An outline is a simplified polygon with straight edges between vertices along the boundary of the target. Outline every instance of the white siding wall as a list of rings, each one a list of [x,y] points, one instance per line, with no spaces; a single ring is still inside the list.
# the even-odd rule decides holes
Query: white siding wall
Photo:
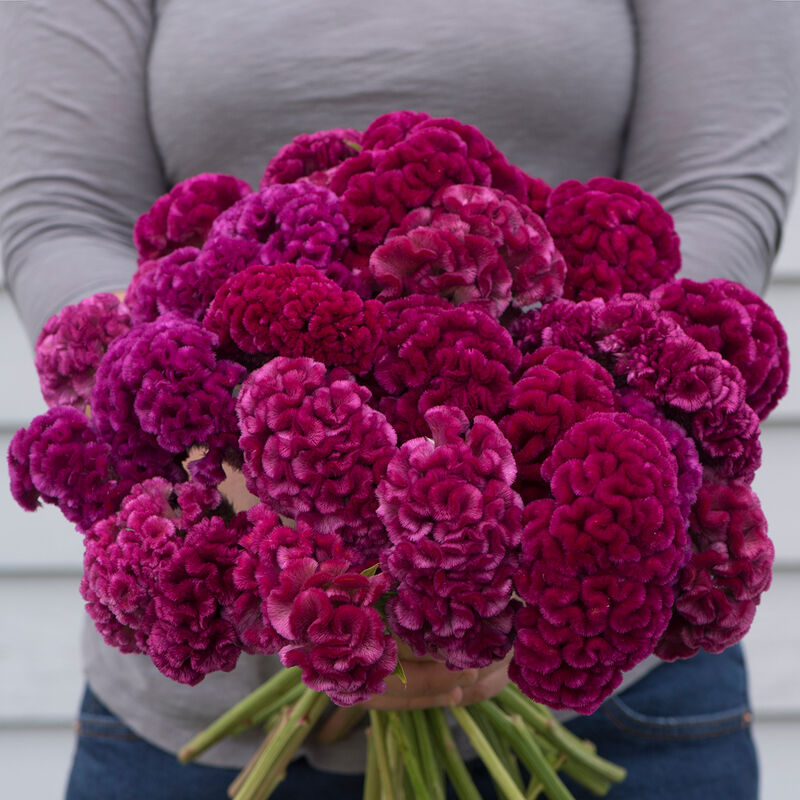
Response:
[[[0,559],[0,796],[47,800],[61,796],[72,747],[72,721],[81,685],[78,640],[83,611],[77,589],[81,559],[79,535],[50,506],[30,515],[20,510],[9,496],[6,477],[0,476],[0,517],[2,524]],[[756,734],[762,760],[764,800],[795,800],[800,779],[800,681],[796,678],[800,661],[800,625],[796,624],[800,600],[800,541],[796,511],[791,500],[798,495],[800,440],[800,377],[763,431],[764,461],[756,482],[777,547],[777,565],[773,586],[764,601],[746,643],[751,666],[752,697],[756,714]],[[6,295],[0,289],[0,337],[4,386],[0,398],[0,446],[4,453],[13,432],[43,410],[30,360],[30,351]],[[800,359],[800,202],[796,205],[768,297],[789,333],[793,352]]]

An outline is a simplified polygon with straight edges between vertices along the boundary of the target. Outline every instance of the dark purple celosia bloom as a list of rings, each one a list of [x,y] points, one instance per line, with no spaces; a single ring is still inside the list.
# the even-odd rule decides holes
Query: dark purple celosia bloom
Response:
[[[514,385],[508,406],[508,413],[499,420],[499,427],[511,444],[518,471],[515,487],[525,502],[550,495],[549,485],[541,477],[541,465],[550,454],[554,445],[573,424],[598,411],[610,411],[615,408],[613,377],[599,364],[578,352],[550,346],[540,348],[523,359],[524,371]]]
[[[348,224],[340,209],[340,199],[326,188],[305,181],[292,184],[275,184],[247,196],[220,216],[212,227],[208,238],[225,237],[260,243],[258,260],[266,265],[287,262],[312,265],[323,270],[333,263],[341,260],[349,244]]]
[[[343,366],[358,375],[371,370],[387,324],[387,317],[379,300],[363,300],[354,292],[344,290],[311,265],[277,264],[273,266],[252,265],[231,278],[219,290],[204,320],[204,327],[218,336],[223,348],[232,342],[241,352],[266,356],[308,357],[332,367]]]
[[[564,291],[565,299],[586,300],[598,297],[606,299],[627,292],[635,291],[644,293],[672,279],[680,266],[679,241],[672,218],[654,197],[634,184],[607,177],[596,177],[583,184],[576,180],[568,180],[553,189],[548,196],[545,222],[568,266]]]
[[[386,396],[381,398],[379,406],[403,440],[428,433],[423,414],[436,405],[452,405],[462,409],[470,419],[480,413],[496,419],[505,411],[513,386],[511,376],[521,364],[521,355],[507,331],[499,322],[480,311],[466,308],[443,309],[432,312],[427,308],[419,326],[400,347],[395,358],[390,356],[376,364],[375,376]]]
[[[40,501],[57,505],[66,518],[82,530],[88,529],[92,524],[112,511],[130,484],[116,480],[113,455],[110,445],[99,440],[90,420],[81,412],[69,406],[56,406],[36,417],[27,428],[20,429],[11,440],[8,455],[12,497],[24,508],[30,511],[36,510]]]
[[[175,680],[194,685],[210,671],[233,669],[241,649],[233,624],[224,617],[223,608],[235,597],[232,576],[245,516],[240,514],[229,524],[220,516],[209,516],[220,508],[221,497],[217,491],[191,483],[174,485],[159,477],[134,486],[115,514],[96,523],[86,536],[85,570],[81,588],[89,612],[107,642],[127,652],[147,653],[160,671]]]
[[[717,352],[741,372],[746,388],[746,400],[762,421],[786,392],[788,382],[789,360],[786,334],[771,308],[756,294],[740,284],[722,279],[711,280],[703,283],[683,279],[660,286],[651,293],[651,298],[692,337],[705,346],[708,350]]]
[[[600,298],[590,300],[578,302],[564,299],[557,299],[544,305],[540,308],[530,310],[512,322],[510,328],[514,341],[524,353],[530,353],[543,346],[555,346],[578,351],[588,356],[597,357],[596,343],[599,336],[599,320],[606,303]]]
[[[217,360],[215,353],[216,338],[194,321],[174,314],[167,314],[152,322],[139,325],[113,343],[98,370],[91,401],[94,420],[101,438],[111,442],[126,440],[146,448],[158,447],[169,453],[181,453],[195,444],[227,444],[236,431],[233,390],[247,372],[243,367],[230,361]]]
[[[306,178],[314,182],[317,174],[326,172],[357,153],[360,148],[361,133],[353,129],[332,129],[301,134],[279,150],[267,165],[259,187],[262,190],[273,184],[288,184]]]
[[[552,499],[535,500],[526,507],[520,567],[515,579],[517,593],[528,604],[517,613],[515,649],[509,675],[527,695],[554,708],[572,708],[586,714],[594,711],[621,681],[622,673],[650,654],[669,623],[678,574],[689,556],[689,539],[678,506],[677,464],[664,437],[649,424],[624,413],[597,413],[572,426],[556,445],[542,468],[542,476],[550,482]]]
[[[345,371],[328,373],[324,364],[305,358],[278,357],[250,374],[243,385],[236,403],[241,433],[240,446],[244,456],[243,470],[249,491],[280,513],[304,520],[321,533],[336,532],[364,558],[365,566],[374,563],[386,540],[385,533],[376,513],[377,502],[375,488],[395,450],[396,434],[383,415],[368,405],[370,391],[347,378]]]
[[[635,294],[627,294],[607,302],[599,316],[599,328],[607,335],[598,342],[598,349],[612,359],[613,371],[669,415],[676,417],[685,425],[697,445],[702,463],[726,479],[751,481],[760,462],[761,450],[758,438],[758,417],[746,402],[745,386],[740,371],[716,352],[710,351],[686,333],[652,301]]]
[[[82,411],[88,402],[96,370],[110,343],[130,328],[131,320],[127,307],[113,294],[101,293],[66,307],[46,322],[36,342],[35,366],[39,377],[42,395],[49,406],[69,405]]]
[[[369,579],[355,571],[347,572],[347,562],[341,565],[332,560],[321,564],[304,560],[291,563],[281,578],[281,586],[269,597],[270,618],[278,630],[291,641],[280,652],[281,661],[287,667],[300,666],[304,684],[317,691],[325,692],[334,703],[343,706],[355,705],[385,691],[385,680],[395,669],[397,662],[397,643],[385,630],[384,622],[372,604],[387,586],[381,574]]]
[[[690,518],[690,529],[695,551],[680,578],[674,612],[668,628],[658,644],[656,654],[668,661],[692,656],[701,649],[716,653],[739,641],[749,629],[762,593],[769,588],[775,549],[767,534],[767,524],[757,497],[747,485],[732,482],[727,484],[704,484],[700,490]]]
[[[142,261],[155,260],[175,249],[186,246],[200,247],[204,241],[212,224],[219,214],[250,193],[251,189],[247,183],[232,175],[205,173],[187,179],[175,185],[169,192],[158,199],[148,212],[139,217],[134,227],[133,238]]]
[[[425,416],[433,437],[405,442],[390,463],[377,491],[380,502],[378,509],[391,543],[381,557],[382,568],[398,582],[397,593],[386,606],[391,629],[409,644],[418,655],[429,652],[452,668],[482,667],[505,656],[511,644],[512,577],[517,561],[522,502],[511,486],[517,473],[510,445],[492,420],[479,415],[471,426],[465,414],[457,408],[441,407],[429,410]]]
[[[623,389],[616,394],[618,409],[647,422],[662,434],[667,441],[676,460],[678,469],[679,504],[683,518],[688,522],[690,511],[695,502],[703,477],[703,473],[695,443],[680,424],[666,418],[654,405],[635,390]]]

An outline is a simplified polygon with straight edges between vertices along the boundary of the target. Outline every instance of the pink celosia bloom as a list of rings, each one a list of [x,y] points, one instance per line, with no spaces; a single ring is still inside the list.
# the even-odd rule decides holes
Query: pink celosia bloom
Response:
[[[607,177],[596,177],[583,184],[576,180],[568,180],[553,189],[548,197],[545,222],[568,266],[564,294],[566,299],[585,300],[600,297],[605,299],[630,291],[646,292],[672,279],[680,266],[679,241],[672,218],[654,197],[634,184]]]
[[[240,446],[244,455],[244,472],[249,490],[280,513],[296,518],[300,515],[318,531],[338,533],[371,564],[384,543],[385,534],[375,512],[377,504],[374,490],[395,450],[396,434],[383,415],[368,405],[370,391],[334,371],[328,374],[324,364],[305,358],[278,357],[250,374],[243,385],[237,401],[237,411],[241,431]]]
[[[204,321],[204,327],[217,335],[223,348],[232,343],[244,353],[293,357],[305,356],[322,362],[331,367],[342,366],[359,375],[371,370],[387,324],[387,318],[381,302],[376,300],[363,301],[355,292],[343,290],[314,267],[287,263],[272,266],[252,265],[228,280],[219,290]]]
[[[480,667],[504,656],[510,646],[512,576],[515,566],[521,514],[521,499],[511,488],[516,472],[510,445],[490,419],[479,415],[472,424],[458,408],[442,407],[429,410],[425,417],[434,439],[420,438],[404,443],[391,462],[378,488],[379,515],[385,526],[391,543],[380,559],[384,570],[398,582],[397,594],[386,606],[392,630],[411,645],[418,654],[430,652],[453,668]]]
[[[217,237],[240,239],[260,244],[258,259],[265,264],[288,262],[312,265],[324,270],[331,262],[340,261],[348,246],[348,224],[340,209],[340,201],[330,190],[307,182],[290,184],[275,184],[247,196],[220,216],[211,228],[209,239]]]
[[[101,293],[85,299],[74,305],[68,306],[46,322],[36,342],[35,364],[43,397],[49,406],[70,405],[82,411],[87,404],[97,367],[111,342],[129,329],[131,322],[127,307],[113,294]]]
[[[680,578],[674,612],[668,628],[656,647],[656,654],[668,661],[692,656],[702,648],[715,654],[740,640],[749,629],[762,593],[769,588],[775,549],[767,534],[767,524],[757,497],[747,485],[732,482],[728,484],[705,483],[701,488],[690,518],[690,529],[695,551]]]
[[[247,183],[231,175],[205,173],[187,179],[175,185],[170,192],[159,198],[148,212],[139,217],[134,227],[134,242],[140,254],[140,261],[154,260],[178,248],[186,246],[198,247],[202,245],[213,222],[220,213],[252,191]]]
[[[527,605],[517,613],[515,651],[509,674],[526,694],[553,707],[592,713],[619,683],[623,673],[651,653],[668,624],[675,595],[674,584],[689,555],[687,528],[678,508],[677,464],[664,437],[649,424],[623,413],[596,413],[573,425],[557,444],[541,473],[550,483],[553,499],[536,500],[526,507],[520,567],[515,579],[517,591]]]
[[[361,133],[353,129],[332,129],[299,135],[286,145],[271,159],[266,168],[260,184],[262,190],[273,184],[289,184],[304,178],[314,179],[315,173],[327,171],[358,152],[361,138]]]
[[[515,342],[525,354],[533,351],[542,346],[556,346],[577,351],[593,357],[597,356],[596,342],[600,335],[599,322],[605,303],[600,297],[585,301],[575,302],[564,299],[557,299],[537,309],[531,309],[513,322],[510,327]]]
[[[611,411],[614,407],[614,384],[612,376],[600,365],[578,352],[551,346],[542,347],[523,359],[524,371],[514,385],[509,402],[509,412],[498,421],[500,428],[511,444],[518,470],[518,477],[515,488],[526,502],[549,495],[549,486],[541,477],[541,465],[550,454],[554,445],[574,423],[597,411]]]
[[[665,285],[651,292],[651,298],[692,337],[709,350],[717,352],[739,370],[745,383],[747,402],[763,421],[785,393],[787,388],[789,366],[786,334],[771,308],[756,294],[740,284],[721,279],[700,283],[685,278]]]

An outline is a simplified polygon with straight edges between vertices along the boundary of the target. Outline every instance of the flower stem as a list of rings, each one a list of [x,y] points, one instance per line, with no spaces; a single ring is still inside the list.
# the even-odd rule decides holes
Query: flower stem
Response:
[[[481,800],[481,796],[458,750],[447,722],[444,712],[441,708],[430,708],[425,712],[430,727],[431,737],[437,753],[443,762],[451,783],[460,800]]]
[[[363,796],[362,800],[381,800],[380,783],[380,778],[377,767],[376,749],[374,736],[372,729],[367,729],[366,733],[367,745],[367,760],[364,784]]]
[[[430,729],[424,711],[419,710],[405,712],[410,716],[415,732],[424,775],[427,785],[431,787],[432,794],[435,800],[445,800],[446,793],[441,766],[436,763]]]
[[[315,743],[326,745],[340,741],[348,735],[366,716],[367,712],[362,706],[336,708],[334,712],[318,727],[314,734]]]
[[[510,684],[496,697],[500,704],[506,711],[518,714],[539,734],[550,741],[560,750],[564,752],[573,760],[613,783],[618,783],[625,779],[626,772],[623,768],[598,756],[589,746],[557,722],[549,712],[545,712],[542,708],[523,695],[514,685]]]
[[[450,711],[467,735],[474,748],[483,761],[496,783],[509,800],[525,800],[523,795],[484,736],[474,719],[464,707],[452,706]]]
[[[520,790],[523,790],[523,781],[518,765],[508,742],[493,725],[479,704],[470,705],[469,710],[487,740],[494,750]]]
[[[389,728],[396,738],[415,797],[419,800],[433,800],[426,784],[414,735],[414,731],[407,713],[401,712],[383,712],[387,715]]]
[[[183,764],[191,761],[218,741],[240,728],[244,723],[253,721],[264,707],[286,693],[301,680],[300,668],[283,669],[272,678],[234,706],[194,738],[179,751],[178,758]]]
[[[370,710],[369,714],[371,730],[375,748],[375,755],[380,781],[381,787],[385,800],[397,800],[397,799],[389,769],[384,722],[380,714],[374,710]]]

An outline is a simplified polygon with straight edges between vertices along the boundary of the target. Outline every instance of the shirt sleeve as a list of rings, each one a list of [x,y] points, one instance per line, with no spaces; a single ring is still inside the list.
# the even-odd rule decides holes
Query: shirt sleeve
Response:
[[[621,178],[637,183],[657,197],[674,218],[683,256],[681,275],[699,280],[721,277],[740,281],[756,292],[764,290],[779,243],[795,175],[800,120],[800,58],[800,3],[752,0],[631,0],[636,26],[638,61],[635,95],[621,166]]]
[[[28,0],[16,3],[0,3],[0,177],[0,236],[8,286],[29,336],[34,340],[45,321],[64,306],[99,291],[125,288],[137,263],[131,232],[135,219],[167,189],[149,125],[147,103],[147,61],[154,16],[152,0]]]

